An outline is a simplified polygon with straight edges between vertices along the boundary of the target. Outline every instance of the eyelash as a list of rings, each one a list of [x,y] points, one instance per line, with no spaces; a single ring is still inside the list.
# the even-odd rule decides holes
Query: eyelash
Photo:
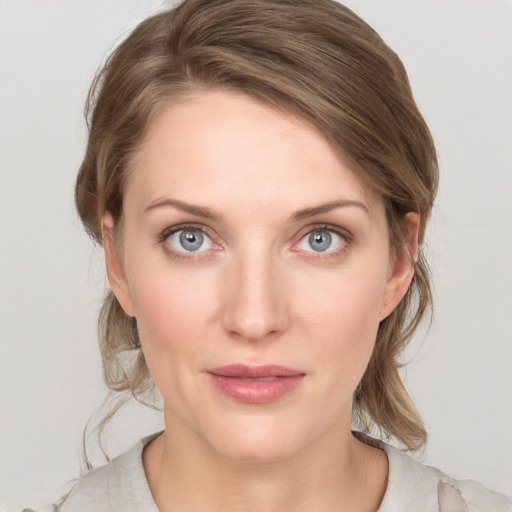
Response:
[[[292,246],[292,250],[299,252],[301,249],[293,249],[293,248],[298,246],[303,239],[315,231],[325,231],[333,233],[340,237],[342,241],[341,247],[329,252],[324,252],[306,251],[308,254],[307,258],[314,260],[324,260],[339,257],[341,254],[346,253],[353,240],[353,236],[350,232],[335,225],[329,224],[314,224],[316,225],[309,226],[302,232],[299,238],[299,241]]]
[[[325,231],[333,233],[340,237],[343,241],[340,248],[328,252],[302,251],[308,253],[307,258],[315,260],[323,260],[336,257],[346,252],[353,240],[353,236],[350,232],[335,225],[329,224],[315,224],[304,229],[300,235],[298,242],[294,243],[291,250],[298,253],[302,249],[295,249],[305,237],[316,231]],[[196,260],[202,257],[207,257],[207,251],[202,251],[198,253],[174,250],[167,242],[170,236],[180,231],[186,230],[199,231],[212,240],[213,245],[220,246],[213,241],[209,234],[209,230],[202,225],[190,224],[180,224],[164,229],[158,238],[158,243],[162,244],[169,255],[174,258],[184,260]]]
[[[167,242],[168,238],[177,232],[186,230],[199,231],[211,240],[213,238],[208,234],[208,230],[202,225],[190,224],[179,224],[165,229],[158,238],[158,242],[163,245],[167,254],[176,259],[187,260],[196,260],[207,255],[203,251],[199,253],[192,252],[188,253],[185,251],[178,251],[172,248]],[[218,245],[214,241],[213,245]]]

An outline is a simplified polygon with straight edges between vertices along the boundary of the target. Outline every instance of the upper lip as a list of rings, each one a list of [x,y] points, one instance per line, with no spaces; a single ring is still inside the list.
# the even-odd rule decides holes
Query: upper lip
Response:
[[[273,377],[288,377],[305,375],[302,371],[284,366],[272,364],[264,365],[231,364],[208,370],[211,374],[224,377],[229,377],[251,379],[257,379]]]

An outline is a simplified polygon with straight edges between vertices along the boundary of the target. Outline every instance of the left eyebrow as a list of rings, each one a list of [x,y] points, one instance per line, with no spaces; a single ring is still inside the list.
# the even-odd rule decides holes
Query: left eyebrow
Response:
[[[348,207],[356,207],[361,209],[368,214],[370,214],[368,207],[363,203],[359,201],[349,200],[336,200],[328,203],[313,207],[305,208],[298,211],[294,213],[291,217],[291,221],[297,221],[302,220],[306,218],[312,217],[316,215],[326,213],[334,209]]]

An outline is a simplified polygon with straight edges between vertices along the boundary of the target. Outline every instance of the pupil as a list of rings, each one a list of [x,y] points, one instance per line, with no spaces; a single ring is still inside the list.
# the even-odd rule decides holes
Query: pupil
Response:
[[[180,241],[183,248],[189,251],[197,251],[201,247],[203,240],[203,236],[200,231],[196,230],[197,231],[183,231],[180,236]]]
[[[310,238],[310,244],[313,249],[318,252],[322,252],[326,250],[330,247],[332,238],[328,231],[317,231],[310,234],[309,240]]]

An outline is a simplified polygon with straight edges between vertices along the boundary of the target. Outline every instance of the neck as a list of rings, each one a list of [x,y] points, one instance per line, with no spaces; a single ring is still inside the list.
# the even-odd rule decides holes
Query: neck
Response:
[[[166,512],[178,510],[182,512],[194,511],[223,512],[239,511],[294,512],[319,511],[376,511],[383,497],[387,482],[387,459],[382,451],[368,446],[352,437],[349,424],[347,429],[322,437],[286,459],[267,461],[243,461],[226,458],[205,444],[191,433],[178,432],[169,429],[147,446],[144,451],[143,458],[149,485],[159,510]]]

